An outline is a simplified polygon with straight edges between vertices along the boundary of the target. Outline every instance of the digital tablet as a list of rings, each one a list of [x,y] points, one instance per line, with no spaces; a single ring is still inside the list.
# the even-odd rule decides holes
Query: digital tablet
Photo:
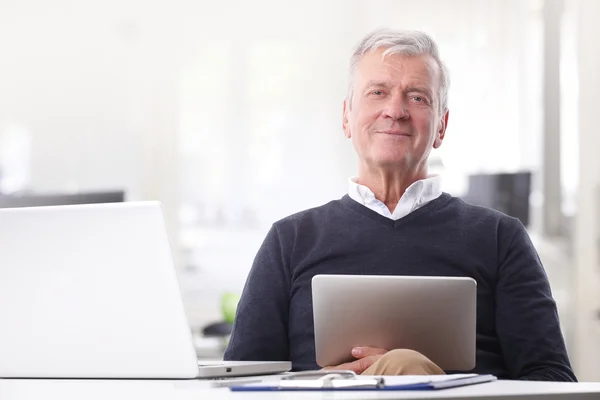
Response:
[[[320,366],[331,366],[354,360],[351,351],[353,347],[366,346],[387,349],[411,349],[422,353],[444,370],[467,371],[475,368],[476,340],[476,304],[477,288],[475,279],[463,277],[393,276],[348,275],[315,275],[312,280],[313,309],[316,359]]]

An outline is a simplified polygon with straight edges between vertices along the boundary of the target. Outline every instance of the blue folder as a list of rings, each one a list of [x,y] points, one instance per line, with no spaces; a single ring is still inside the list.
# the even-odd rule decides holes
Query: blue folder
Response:
[[[258,383],[233,386],[229,387],[231,391],[354,391],[377,390],[439,390],[483,383],[494,381],[497,379],[494,375],[474,375],[466,377],[461,377],[453,379],[449,376],[447,380],[433,381],[435,380],[415,383],[399,384],[395,384],[385,385],[385,378],[379,378],[343,379],[343,385],[332,385],[333,381],[340,382],[336,379],[328,381],[323,380],[301,381],[282,381],[271,383]]]

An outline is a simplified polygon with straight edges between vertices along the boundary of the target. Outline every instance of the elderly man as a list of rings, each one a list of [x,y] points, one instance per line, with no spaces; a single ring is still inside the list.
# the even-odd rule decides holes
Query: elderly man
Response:
[[[441,191],[439,177],[428,176],[427,160],[431,150],[440,146],[444,139],[449,115],[447,105],[449,76],[432,39],[422,32],[383,30],[367,35],[358,45],[351,59],[351,78],[349,94],[344,102],[342,126],[346,137],[351,139],[359,158],[358,177],[350,179],[348,195],[327,204],[289,216],[273,225],[255,259],[240,301],[231,339],[224,358],[231,360],[291,360],[295,370],[319,369],[315,359],[311,290],[311,278],[317,274],[353,274],[463,276],[477,280],[477,351],[475,372],[492,374],[507,379],[576,381],[567,355],[547,277],[527,233],[519,221],[495,211],[471,205]],[[350,369],[363,374],[431,374],[444,372],[423,355],[406,349],[377,349],[364,347],[352,350],[356,361],[332,368]]]

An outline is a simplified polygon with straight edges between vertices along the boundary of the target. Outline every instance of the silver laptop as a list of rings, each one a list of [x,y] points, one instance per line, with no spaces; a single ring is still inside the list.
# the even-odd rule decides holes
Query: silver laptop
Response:
[[[471,278],[449,277],[337,275],[336,275],[318,275],[312,278],[312,289],[316,355],[317,363],[322,366],[337,365],[354,359],[351,355],[351,349],[356,346],[367,346],[388,349],[412,349],[424,354],[444,370],[467,371],[475,368],[476,342],[476,281]]]
[[[0,377],[51,378],[149,378],[180,379],[268,374],[286,371],[291,368],[291,362],[218,362],[199,367],[179,290],[177,278],[160,204],[155,202],[144,202],[9,209],[0,209]]]

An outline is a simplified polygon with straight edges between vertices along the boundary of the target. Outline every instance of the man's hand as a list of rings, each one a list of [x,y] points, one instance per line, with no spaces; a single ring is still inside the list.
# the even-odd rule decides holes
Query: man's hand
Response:
[[[378,348],[366,347],[356,347],[352,349],[352,355],[358,360],[346,363],[336,366],[329,366],[322,369],[324,370],[352,370],[357,374],[361,374],[375,362],[384,354],[387,353],[387,350]]]

